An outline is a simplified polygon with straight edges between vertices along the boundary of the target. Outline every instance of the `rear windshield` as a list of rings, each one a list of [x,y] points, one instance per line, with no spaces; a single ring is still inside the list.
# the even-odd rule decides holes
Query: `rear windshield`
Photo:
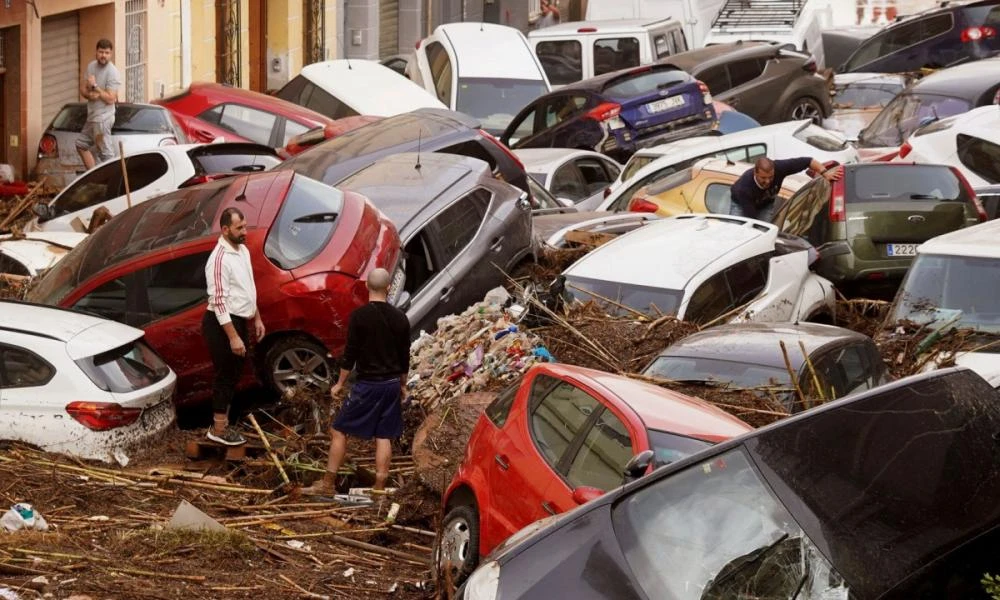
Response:
[[[565,291],[570,298],[584,303],[593,301],[600,305],[611,315],[633,316],[637,313],[652,315],[676,315],[683,297],[683,290],[677,290],[647,286],[627,284],[617,282],[578,277],[566,276]]]
[[[279,214],[266,239],[264,253],[279,268],[292,269],[302,266],[321,252],[331,238],[343,205],[343,193],[332,187],[298,174],[293,180]]]
[[[153,133],[167,133],[174,134],[177,130],[166,109],[160,107],[120,105],[116,105],[116,116],[112,131],[116,134]],[[87,115],[87,109],[85,104],[71,104],[63,107],[52,122],[51,129],[58,131],[80,132],[85,124]]]
[[[652,429],[648,431],[651,447],[654,451],[656,467],[678,461],[711,446],[709,442]]]
[[[752,388],[777,385],[789,386],[789,374],[786,368],[777,368],[736,361],[697,357],[675,356],[660,356],[647,368],[644,374],[677,381],[696,382],[729,383],[738,388]]]
[[[169,368],[157,354],[150,347],[140,340],[136,341],[100,354],[75,361],[97,387],[105,391],[116,393],[127,393],[143,389],[164,379],[170,372]]]
[[[628,162],[624,168],[621,177],[621,182],[626,182],[642,168],[651,163],[661,156],[657,155],[651,155],[635,154]]]
[[[794,137],[799,140],[808,144],[813,147],[826,152],[838,152],[847,149],[848,145],[845,140],[814,124],[810,124],[794,133]]]
[[[886,107],[904,88],[903,83],[864,83],[858,82],[835,86],[835,94],[832,101],[834,108],[854,109]]]
[[[257,172],[271,169],[281,163],[281,159],[271,153],[255,153],[251,151],[241,150],[229,152],[222,151],[218,152],[206,152],[202,147],[188,152],[198,174],[245,173]]]
[[[659,89],[665,89],[691,80],[691,76],[684,71],[673,69],[658,69],[641,71],[619,78],[613,79],[608,86],[604,88],[603,94],[618,99],[629,99],[650,94]]]
[[[490,132],[502,132],[518,112],[547,91],[542,80],[529,80],[494,78],[459,78],[456,110],[477,118],[481,123],[482,128]]]
[[[881,111],[859,137],[859,144],[864,147],[877,147],[900,146],[919,127],[944,118],[957,115],[969,111],[973,106],[966,99],[932,94],[910,93],[899,95]]]
[[[851,201],[896,201],[903,200],[964,201],[968,199],[955,174],[947,166],[929,165],[903,165],[881,166],[859,166],[854,170],[848,182],[847,188]]]

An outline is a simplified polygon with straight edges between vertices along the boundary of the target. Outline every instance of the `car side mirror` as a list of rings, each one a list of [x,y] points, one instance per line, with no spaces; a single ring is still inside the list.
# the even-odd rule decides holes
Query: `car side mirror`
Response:
[[[408,311],[411,305],[412,295],[407,291],[403,291],[400,296],[396,303],[396,307],[400,310],[404,312]]]
[[[517,208],[523,211],[528,212],[532,209],[531,203],[527,192],[522,192],[516,203]]]
[[[605,491],[589,486],[581,486],[574,489],[572,495],[572,499],[578,506],[586,503],[603,495]]]
[[[627,462],[624,468],[625,481],[628,482],[641,478],[646,473],[656,454],[651,450],[646,450],[634,456]]]

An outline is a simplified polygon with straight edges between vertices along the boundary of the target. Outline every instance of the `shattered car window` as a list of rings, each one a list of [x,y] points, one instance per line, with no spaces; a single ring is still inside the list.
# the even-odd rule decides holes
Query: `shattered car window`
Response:
[[[726,600],[736,598],[779,600],[848,600],[849,591],[844,581],[784,508],[772,495],[741,450],[736,449],[705,461],[661,480],[630,496],[615,510],[614,521],[628,562],[647,597],[675,600]]]

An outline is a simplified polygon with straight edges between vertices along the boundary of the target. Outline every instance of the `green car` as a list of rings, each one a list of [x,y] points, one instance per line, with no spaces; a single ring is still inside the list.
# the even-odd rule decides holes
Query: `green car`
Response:
[[[879,162],[845,165],[842,179],[832,183],[820,177],[803,187],[777,210],[773,221],[783,232],[807,239],[819,251],[819,258],[812,268],[841,288],[854,288],[883,282],[896,283],[904,276],[920,244],[936,236],[986,221],[986,214],[968,182],[956,168],[942,165]]]

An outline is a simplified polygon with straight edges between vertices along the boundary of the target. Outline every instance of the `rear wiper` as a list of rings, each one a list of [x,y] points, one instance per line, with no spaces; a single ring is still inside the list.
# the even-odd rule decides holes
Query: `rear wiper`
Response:
[[[232,172],[259,172],[265,170],[265,165],[261,164],[251,164],[249,165],[240,165],[236,166],[231,169]]]
[[[295,219],[293,222],[298,223],[311,223],[332,222],[336,220],[340,213],[332,212],[322,212],[302,216]]]
[[[942,200],[944,199],[936,195],[926,194],[914,193],[909,195],[909,199],[920,200]]]

